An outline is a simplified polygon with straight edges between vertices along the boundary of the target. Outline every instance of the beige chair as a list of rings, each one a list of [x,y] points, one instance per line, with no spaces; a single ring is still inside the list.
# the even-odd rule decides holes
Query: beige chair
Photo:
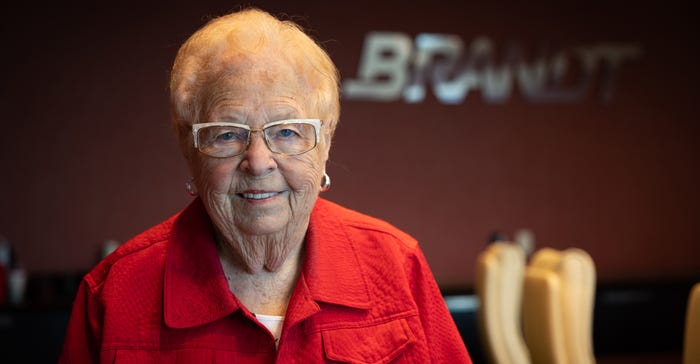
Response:
[[[480,303],[478,311],[479,327],[483,344],[488,357],[493,364],[530,364],[529,354],[522,335],[521,322],[521,308],[523,284],[525,265],[525,255],[521,247],[507,242],[497,242],[489,245],[487,249],[478,257],[475,287],[476,293]]]
[[[545,248],[535,252],[526,269],[523,304],[523,332],[533,364],[595,364],[592,333],[593,313],[595,290],[595,267],[592,259],[584,250],[573,248],[561,251]]]
[[[684,339],[683,364],[700,364],[700,283],[696,283],[692,289],[689,297],[686,317]]]

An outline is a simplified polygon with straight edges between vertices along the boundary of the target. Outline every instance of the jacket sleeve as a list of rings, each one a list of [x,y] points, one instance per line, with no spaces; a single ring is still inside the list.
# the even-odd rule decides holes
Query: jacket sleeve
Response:
[[[95,363],[99,362],[99,354],[101,331],[100,309],[94,294],[86,278],[82,281],[74,302],[65,337],[59,361],[60,364],[77,363]]]
[[[414,254],[407,265],[410,270],[409,275],[410,287],[418,308],[421,321],[431,354],[431,362],[436,363],[472,363],[464,342],[446,305],[443,297],[425,258],[418,245],[416,245]]]

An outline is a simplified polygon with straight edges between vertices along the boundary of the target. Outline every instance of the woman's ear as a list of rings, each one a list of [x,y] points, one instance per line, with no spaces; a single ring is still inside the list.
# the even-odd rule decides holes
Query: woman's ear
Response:
[[[324,143],[323,144],[323,156],[324,162],[328,160],[329,156],[329,153],[331,145],[331,138],[329,133],[325,133],[323,139]]]
[[[322,139],[323,159],[324,163],[328,160],[329,156],[329,154],[332,142],[332,132],[325,128],[324,127],[322,135]]]

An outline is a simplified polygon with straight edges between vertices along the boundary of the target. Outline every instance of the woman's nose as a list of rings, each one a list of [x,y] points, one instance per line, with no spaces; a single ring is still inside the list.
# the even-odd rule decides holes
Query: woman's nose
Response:
[[[269,148],[266,143],[262,134],[263,133],[253,133],[250,136],[250,142],[244,156],[241,166],[245,171],[253,175],[265,175],[267,172],[276,168],[276,163]]]

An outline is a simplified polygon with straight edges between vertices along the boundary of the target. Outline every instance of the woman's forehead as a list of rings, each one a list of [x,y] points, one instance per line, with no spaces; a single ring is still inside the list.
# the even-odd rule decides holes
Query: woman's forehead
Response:
[[[217,73],[211,78],[209,83],[206,87],[207,92],[203,101],[211,106],[244,107],[267,105],[290,105],[300,108],[311,90],[308,80],[294,71],[293,67],[281,62],[264,62],[252,64],[248,67],[235,66]]]
[[[303,118],[312,116],[307,114],[302,106],[296,100],[285,97],[261,97],[263,98],[225,99],[221,99],[210,107],[206,117],[210,121],[226,121],[256,124],[288,119]]]
[[[282,96],[287,95],[303,95],[311,91],[312,83],[307,73],[301,72],[296,65],[279,58],[275,59],[269,56],[261,55],[254,57],[249,56],[242,58],[236,58],[227,63],[220,63],[220,71],[211,73],[210,81],[208,87],[214,91],[224,93],[233,92],[243,95],[261,94]]]

